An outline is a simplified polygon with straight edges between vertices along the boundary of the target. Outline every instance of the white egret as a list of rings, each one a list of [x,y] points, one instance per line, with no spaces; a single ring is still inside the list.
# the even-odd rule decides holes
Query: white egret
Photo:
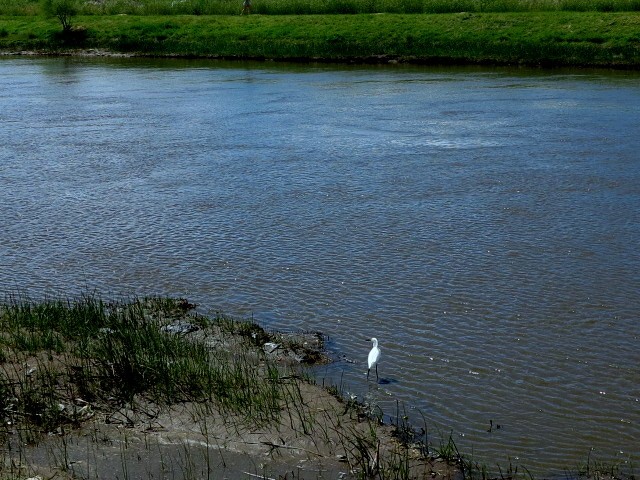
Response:
[[[378,340],[375,338],[371,338],[370,340],[373,344],[373,346],[369,353],[368,358],[368,362],[367,381],[369,378],[369,374],[371,369],[375,366],[376,372],[376,381],[378,381],[378,373],[377,368],[379,359],[381,355],[381,351],[378,345]]]

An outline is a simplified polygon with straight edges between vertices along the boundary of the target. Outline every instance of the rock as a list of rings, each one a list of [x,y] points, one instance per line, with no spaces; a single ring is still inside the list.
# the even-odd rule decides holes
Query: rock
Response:
[[[199,330],[198,326],[188,322],[180,320],[168,325],[161,327],[161,331],[168,333],[177,334],[187,334]]]
[[[265,353],[270,354],[272,353],[280,347],[280,345],[276,343],[272,342],[268,342],[263,345],[263,348],[265,352]]]

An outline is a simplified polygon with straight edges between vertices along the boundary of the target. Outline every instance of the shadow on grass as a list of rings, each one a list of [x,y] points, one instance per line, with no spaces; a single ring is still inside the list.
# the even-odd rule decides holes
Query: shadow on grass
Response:
[[[72,48],[81,48],[86,46],[89,35],[89,30],[81,26],[77,26],[54,32],[51,36],[51,40],[53,44],[61,47]]]

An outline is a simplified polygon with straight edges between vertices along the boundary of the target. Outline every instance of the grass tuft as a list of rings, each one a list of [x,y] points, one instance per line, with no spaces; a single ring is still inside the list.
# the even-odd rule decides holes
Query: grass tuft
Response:
[[[2,366],[0,370],[0,393],[5,404],[3,410],[10,412],[14,423],[22,423],[44,434],[75,420],[66,405],[74,405],[77,398],[105,410],[133,404],[142,400],[160,405],[191,401],[212,401],[225,411],[242,414],[252,422],[267,422],[279,415],[280,389],[276,387],[280,380],[280,374],[277,368],[264,359],[246,354],[211,350],[203,342],[164,332],[161,325],[182,315],[191,307],[179,301],[148,299],[106,304],[94,296],[84,296],[77,300],[53,300],[37,303],[26,301],[12,301],[0,307]],[[260,332],[260,328],[238,323],[234,328],[241,328],[249,332]]]

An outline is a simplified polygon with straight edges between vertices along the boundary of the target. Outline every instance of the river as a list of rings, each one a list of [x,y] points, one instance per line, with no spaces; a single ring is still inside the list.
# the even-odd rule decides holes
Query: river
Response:
[[[560,476],[589,458],[624,465],[640,458],[640,73],[624,72],[464,68],[382,67],[63,58],[1,58],[0,71],[0,281],[3,293],[37,297],[95,291],[105,296],[179,295],[198,303],[200,310],[253,318],[269,328],[319,330],[329,336],[328,347],[337,360],[316,374],[394,416],[398,408],[420,426],[424,423],[435,447],[451,435],[459,449],[491,468],[523,465],[535,476]],[[365,381],[366,357],[372,335],[378,338],[383,352],[379,383]]]

